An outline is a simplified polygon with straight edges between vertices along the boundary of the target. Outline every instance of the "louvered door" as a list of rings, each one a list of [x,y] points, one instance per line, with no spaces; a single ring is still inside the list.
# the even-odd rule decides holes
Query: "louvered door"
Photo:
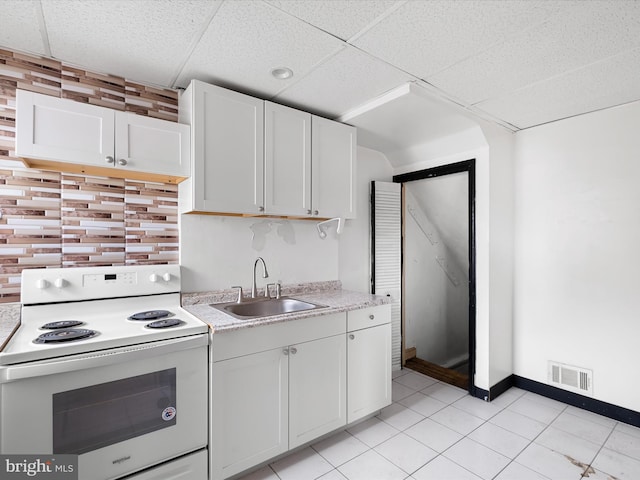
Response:
[[[401,298],[401,184],[395,183],[374,181],[371,185],[372,211],[372,273],[371,290],[374,294],[390,296],[392,298],[391,309],[392,341],[392,370],[399,370],[402,366]]]

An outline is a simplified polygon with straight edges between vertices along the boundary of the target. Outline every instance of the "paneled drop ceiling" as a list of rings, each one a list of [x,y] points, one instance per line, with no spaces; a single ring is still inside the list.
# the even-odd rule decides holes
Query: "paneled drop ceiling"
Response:
[[[52,57],[94,71],[123,76],[131,80],[166,87],[186,87],[193,77],[332,118],[338,117],[407,82],[416,83],[486,119],[517,130],[592,111],[640,100],[640,1],[628,0],[175,0],[1,0],[0,5],[0,47]],[[270,73],[273,67],[290,67],[295,74],[288,80],[276,80]]]

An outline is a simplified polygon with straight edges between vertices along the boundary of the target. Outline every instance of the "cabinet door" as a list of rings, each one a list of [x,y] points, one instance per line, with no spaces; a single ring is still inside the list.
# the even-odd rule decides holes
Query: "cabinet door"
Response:
[[[313,213],[321,217],[332,217],[355,218],[356,214],[356,150],[357,144],[355,127],[314,116],[312,122],[312,203]]]
[[[279,348],[219,362],[212,363],[211,390],[210,448],[212,480],[223,479],[273,457],[287,450],[288,374],[288,356]]]
[[[115,152],[115,167],[123,169],[169,175],[179,177],[188,177],[190,169],[190,126],[126,112],[115,112],[116,123]]]
[[[344,334],[290,346],[289,384],[290,405],[289,418],[289,449],[294,448],[346,424],[346,348]]]
[[[311,208],[311,114],[269,102],[265,102],[265,211],[270,214],[300,216],[306,216],[312,213]]]
[[[347,333],[348,369],[348,376],[347,422],[350,423],[391,404],[391,323],[374,327]]]
[[[106,160],[114,155],[114,111],[106,108],[26,91],[16,90],[16,155],[22,157],[106,167],[110,165]]]
[[[192,94],[192,136],[194,143],[193,155],[192,184],[193,205],[195,210],[207,212],[248,213],[260,213],[264,208],[263,184],[264,112],[264,104],[262,100],[201,82],[194,81]]]

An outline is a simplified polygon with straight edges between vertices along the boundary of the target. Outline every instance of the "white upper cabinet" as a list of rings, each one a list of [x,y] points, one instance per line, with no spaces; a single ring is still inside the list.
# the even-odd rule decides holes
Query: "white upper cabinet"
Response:
[[[311,114],[269,102],[265,102],[265,212],[269,214],[303,216],[312,215],[311,194],[311,129],[312,119]]]
[[[192,177],[180,185],[180,212],[328,218],[355,218],[356,128],[318,117],[305,112],[194,80],[180,98],[180,121],[192,125]]]
[[[323,218],[339,217],[346,218],[355,218],[355,183],[356,129],[348,125],[322,118],[291,108],[265,101],[265,213],[277,215],[308,216]]]
[[[314,116],[312,122],[312,199],[313,215],[321,217],[333,217],[356,218],[356,196],[355,192],[356,178],[356,152],[357,144],[355,127]]]
[[[17,90],[16,95],[17,112],[16,125],[16,155],[24,158],[27,165],[33,167],[129,178],[146,178],[176,183],[190,175],[190,130],[189,126],[60,98],[25,91]]]
[[[194,80],[180,98],[180,118],[182,122],[192,124],[192,177],[180,185],[180,211],[189,211],[219,213],[259,214],[264,211],[263,179],[264,119],[264,102],[259,99]]]
[[[187,178],[190,174],[190,126],[135,114],[128,112],[115,111],[115,155],[114,162],[116,167],[136,171],[170,175]]]
[[[115,111],[87,104],[21,90],[16,90],[16,154],[21,157],[84,164],[105,166],[107,157],[113,158],[115,154],[114,136],[115,132]]]

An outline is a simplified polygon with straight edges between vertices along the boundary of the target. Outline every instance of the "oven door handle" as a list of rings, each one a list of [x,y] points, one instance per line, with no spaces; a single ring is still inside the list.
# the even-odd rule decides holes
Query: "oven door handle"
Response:
[[[203,334],[168,340],[112,349],[77,355],[70,357],[47,360],[24,364],[4,366],[0,367],[0,383],[6,383],[25,379],[107,366],[143,359],[155,356],[160,356],[175,352],[196,348],[208,345],[208,336]]]

